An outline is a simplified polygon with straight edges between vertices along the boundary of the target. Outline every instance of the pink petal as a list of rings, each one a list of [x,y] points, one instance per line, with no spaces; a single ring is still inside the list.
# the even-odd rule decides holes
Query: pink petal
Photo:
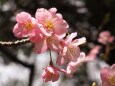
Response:
[[[57,70],[54,70],[55,74],[53,75],[52,80],[53,82],[58,80],[59,78],[59,74]]]
[[[108,42],[110,43],[114,41],[115,40],[115,36],[111,36],[110,38],[109,36]]]
[[[53,73],[54,74],[55,73],[53,67],[49,66],[48,65],[47,69],[49,73]]]
[[[102,67],[100,74],[102,81],[107,81],[108,80],[109,72],[110,74],[110,69],[106,67],[104,67],[103,69]]]
[[[86,42],[86,38],[84,37],[80,38],[79,38],[76,43],[73,44],[75,45],[80,45]]]
[[[50,8],[49,11],[54,14],[58,11],[57,10],[56,8]]]
[[[43,21],[41,20],[51,19],[52,17],[51,13],[46,9],[43,8],[37,9],[35,16],[39,23],[39,19],[40,20]]]
[[[49,36],[51,37],[47,37],[47,44],[50,49],[58,52],[58,48],[60,47],[60,40],[57,36],[53,35]]]
[[[22,38],[23,37],[22,32],[22,28],[20,28],[18,24],[16,24],[13,29],[13,32],[16,37]]]
[[[65,43],[72,42],[73,38],[75,38],[77,35],[76,31],[75,33],[72,33],[66,37],[65,41],[67,42]]]
[[[59,13],[57,13],[56,16],[60,19],[62,19],[63,18],[61,14]]]
[[[57,58],[56,64],[60,66],[61,65],[65,64],[66,62],[66,61],[62,53],[60,52]]]
[[[54,33],[58,35],[62,35],[66,33],[67,33],[68,29],[67,31],[68,26],[67,22],[59,19],[56,19],[54,23],[53,21],[53,29]]]
[[[80,65],[81,63],[86,62],[87,62],[86,58],[85,57],[85,53],[83,52],[81,52],[79,57],[78,58],[76,62],[70,62],[69,64],[76,66],[76,67]]]
[[[98,42],[103,44],[107,44],[106,40],[105,40],[102,38],[98,38]]]
[[[86,59],[92,60],[96,58],[97,54],[98,54],[100,49],[101,49],[101,46],[97,46],[99,45],[96,46],[92,49],[91,50],[87,56],[86,55]]]
[[[115,76],[115,64],[113,64],[110,68],[110,75]]]
[[[18,23],[22,23],[27,20],[31,18],[31,15],[29,13],[25,12],[20,12],[22,13],[17,14],[16,19]]]
[[[39,54],[45,52],[47,50],[47,46],[45,38],[44,40],[42,40],[37,44],[35,46],[34,51]]]
[[[29,37],[31,42],[35,43],[39,43],[40,41],[44,39],[44,35],[38,30],[40,29],[35,29],[31,32],[33,32],[33,36],[32,33]]]
[[[81,52],[78,58],[78,62],[80,63],[85,61],[83,60],[86,60],[85,53],[83,52]]]
[[[109,37],[110,36],[110,32],[108,31],[103,31],[98,35],[101,37]]]

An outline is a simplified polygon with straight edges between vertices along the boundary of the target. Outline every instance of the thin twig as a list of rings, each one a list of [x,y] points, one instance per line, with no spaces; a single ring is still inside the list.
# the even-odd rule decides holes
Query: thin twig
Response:
[[[28,38],[24,38],[26,39],[17,40],[13,42],[14,41],[0,41],[0,46],[11,46],[24,44],[29,42],[29,39]]]

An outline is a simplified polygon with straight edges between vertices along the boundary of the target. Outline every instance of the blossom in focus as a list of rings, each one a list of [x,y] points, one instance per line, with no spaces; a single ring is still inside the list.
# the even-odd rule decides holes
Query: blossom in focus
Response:
[[[37,11],[35,15],[36,18],[39,24],[38,25],[40,29],[42,32],[43,33],[47,36],[51,36],[51,34],[55,34],[61,36],[61,35],[65,35],[67,32],[68,25],[66,21],[63,19],[61,14],[57,13],[56,14],[57,10],[56,8],[52,8],[48,10],[43,8],[39,8],[41,9],[37,9]]]
[[[84,62],[93,61],[95,59],[91,57],[86,57],[84,52],[81,52],[79,57],[78,57],[76,62],[72,62],[72,61],[68,63],[66,70],[67,74],[67,75],[70,79],[73,75],[77,70],[77,69],[79,66],[80,65]]]
[[[99,34],[98,42],[99,42],[105,45],[114,41],[115,39],[115,37],[113,35],[112,37],[109,31],[104,31]]]
[[[59,57],[58,55],[57,62],[55,62],[59,65],[65,64],[67,62],[71,61],[76,62],[78,57],[79,57],[80,53],[80,48],[77,46],[85,42],[86,40],[86,38],[85,37],[78,39],[73,40],[73,37],[74,39],[77,35],[77,33],[73,33],[69,35],[63,40],[62,40],[61,44],[60,42],[61,46],[59,52]]]
[[[30,36],[32,36],[30,37],[35,36],[36,32],[39,32],[39,33],[36,34],[40,34],[40,31],[37,24],[36,19],[32,17],[31,16],[29,13],[25,12],[22,12],[18,14],[17,13],[16,18],[17,23],[14,27],[13,32],[15,36],[21,38]]]
[[[110,67],[106,67],[102,68],[100,74],[102,82],[102,86],[115,86],[115,64],[114,64],[109,68]]]

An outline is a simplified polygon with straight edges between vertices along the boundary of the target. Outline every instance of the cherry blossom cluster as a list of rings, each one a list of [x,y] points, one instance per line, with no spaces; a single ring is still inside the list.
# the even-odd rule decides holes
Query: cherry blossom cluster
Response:
[[[50,8],[49,10],[42,8],[38,8],[35,14],[35,18],[30,15],[30,14],[26,12],[22,12],[17,14],[16,17],[17,24],[14,27],[13,32],[15,36],[19,38],[28,37],[31,42],[35,45],[34,50],[35,52],[39,54],[43,53],[48,50],[50,51],[50,61],[48,66],[44,68],[44,71],[42,77],[45,82],[49,81],[53,81],[53,82],[58,80],[59,78],[59,72],[61,72],[65,74],[67,76],[71,78],[76,71],[78,66],[82,63],[84,62],[93,60],[93,58],[87,58],[85,57],[85,53],[80,51],[79,45],[80,45],[86,42],[86,38],[84,37],[77,39],[76,38],[77,34],[76,32],[72,33],[71,34],[66,36],[66,35],[68,32],[69,25],[68,24],[63,18],[61,14],[59,13],[57,13],[57,9],[55,8]],[[52,60],[51,51],[54,51],[58,53],[57,59],[55,64],[59,66],[56,66],[54,65]],[[58,67],[63,65],[64,65],[68,66],[64,69],[61,69]]]

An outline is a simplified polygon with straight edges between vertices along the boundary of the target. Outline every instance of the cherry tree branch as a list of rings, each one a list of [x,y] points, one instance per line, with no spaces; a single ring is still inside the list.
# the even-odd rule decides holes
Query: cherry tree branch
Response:
[[[14,41],[0,41],[0,46],[10,46],[19,45],[23,44],[28,43],[30,42],[28,38],[23,39]]]

